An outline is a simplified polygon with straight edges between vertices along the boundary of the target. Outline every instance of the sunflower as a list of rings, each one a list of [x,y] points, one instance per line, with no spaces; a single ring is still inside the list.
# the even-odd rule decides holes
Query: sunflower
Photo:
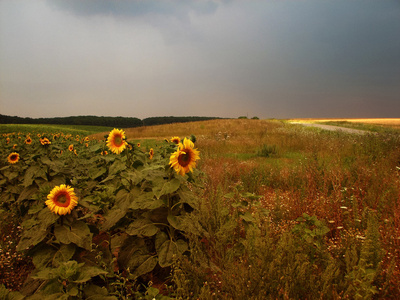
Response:
[[[107,147],[114,153],[119,154],[126,148],[127,144],[125,140],[125,132],[122,130],[116,129],[114,128],[110,133],[107,139]]]
[[[41,138],[40,141],[41,144],[45,146],[46,145],[52,144],[51,143],[48,138],[44,137],[46,138]]]
[[[70,146],[69,144],[68,150],[72,152],[73,150],[74,152],[74,147],[72,143]]]
[[[10,164],[14,164],[18,162],[19,160],[19,154],[15,152],[12,152],[12,153],[8,155],[7,159]]]
[[[179,144],[181,141],[179,137],[175,136],[176,137],[172,137],[171,140],[172,143]]]
[[[191,173],[196,166],[196,160],[200,159],[198,150],[194,149],[194,145],[192,141],[186,138],[185,138],[183,142],[178,144],[178,150],[171,155],[169,164],[173,167],[176,172],[183,176],[190,171]]]
[[[28,146],[29,145],[32,143],[32,139],[28,136],[25,140],[25,142]]]
[[[153,159],[154,153],[154,151],[152,147],[149,152],[150,159]]]
[[[48,195],[45,203],[51,211],[59,215],[64,215],[69,214],[72,210],[78,203],[78,199],[75,193],[73,188],[67,185],[63,184],[62,185],[54,187]]]

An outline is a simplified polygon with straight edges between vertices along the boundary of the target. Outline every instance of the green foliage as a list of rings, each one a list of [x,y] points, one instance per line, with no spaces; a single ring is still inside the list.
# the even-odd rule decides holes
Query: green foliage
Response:
[[[169,157],[177,149],[175,144],[154,145],[154,157],[150,158],[147,152],[143,152],[135,145],[131,144],[119,155],[103,155],[106,147],[104,142],[92,141],[79,136],[46,134],[51,143],[43,146],[38,137],[31,136],[33,141],[30,145],[25,144],[25,136],[10,134],[1,140],[0,184],[3,196],[0,205],[3,210],[12,210],[22,218],[22,232],[16,250],[31,256],[34,267],[31,278],[43,282],[35,295],[46,297],[83,297],[89,284],[94,295],[103,295],[115,300],[113,293],[119,291],[132,295],[134,286],[126,280],[133,282],[146,280],[146,274],[169,268],[175,259],[183,255],[188,249],[188,242],[183,233],[184,228],[182,224],[184,218],[197,208],[197,200],[189,188],[193,188],[197,170],[192,174],[181,176],[168,166]],[[65,183],[73,187],[78,197],[78,207],[72,210],[72,214],[60,216],[52,212],[44,203],[52,187]],[[20,158],[15,164],[9,164],[5,158],[12,151],[18,151]],[[125,272],[127,276],[123,288],[116,288],[116,282],[121,282],[120,272]],[[154,297],[156,288],[148,290],[145,294]],[[102,285],[106,286],[110,294],[98,289]],[[71,144],[76,152],[68,150]]]

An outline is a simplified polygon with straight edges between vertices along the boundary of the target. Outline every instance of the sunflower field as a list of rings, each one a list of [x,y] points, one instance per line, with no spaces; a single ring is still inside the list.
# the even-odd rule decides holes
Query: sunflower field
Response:
[[[110,132],[106,141],[98,141],[76,135],[58,133],[26,134],[3,134],[1,141],[1,155],[4,159],[0,163],[1,214],[8,222],[2,223],[2,235],[6,236],[7,228],[19,231],[13,238],[19,240],[17,244],[8,246],[8,252],[23,253],[7,264],[1,264],[0,277],[6,282],[11,278],[30,275],[27,283],[22,287],[23,277],[19,283],[7,282],[10,288],[21,288],[29,299],[119,299],[141,295],[139,284],[151,281],[146,276],[158,274],[161,279],[169,275],[167,270],[177,258],[188,250],[188,242],[182,231],[182,219],[196,208],[197,203],[190,189],[195,185],[196,165],[199,153],[189,139],[177,144],[166,140],[148,151],[136,144],[128,143],[123,130],[115,129]],[[0,291],[0,298],[20,299],[24,295],[18,292],[8,293],[3,287]],[[149,292],[158,295],[158,290],[153,287]],[[20,274],[23,266],[26,274]],[[12,269],[21,264],[21,269]]]

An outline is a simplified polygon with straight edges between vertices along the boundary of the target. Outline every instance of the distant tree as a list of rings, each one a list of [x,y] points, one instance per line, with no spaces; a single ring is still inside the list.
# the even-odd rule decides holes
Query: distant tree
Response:
[[[248,117],[246,116],[239,116],[238,119],[248,119]]]
[[[252,119],[254,119],[258,120],[260,119],[256,116],[252,117]]]

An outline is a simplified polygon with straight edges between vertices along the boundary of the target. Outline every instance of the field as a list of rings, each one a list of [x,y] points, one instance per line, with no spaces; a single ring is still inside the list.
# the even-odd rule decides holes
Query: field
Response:
[[[217,120],[125,129],[127,146],[120,154],[112,153],[104,138],[110,131],[90,130],[85,134],[58,130],[31,134],[16,129],[2,134],[0,145],[1,233],[0,252],[0,299],[149,299],[400,299],[400,134],[393,122],[391,130],[381,130],[379,125],[368,125],[366,120],[356,121],[365,128],[373,128],[378,134],[359,135],[328,131],[292,124],[286,120],[238,120]],[[174,136],[191,138],[200,156],[191,172],[179,174],[168,164],[179,148],[170,140]],[[45,203],[54,188],[63,184],[71,186],[76,193],[78,205],[65,215],[57,215]],[[192,148],[186,147],[185,151],[194,157]],[[18,153],[18,159],[9,156],[13,152]],[[41,143],[46,136],[51,144]]]
[[[292,122],[317,123],[321,124],[334,125],[351,128],[384,133],[394,133],[400,129],[400,118],[371,118],[369,119],[291,119]]]

